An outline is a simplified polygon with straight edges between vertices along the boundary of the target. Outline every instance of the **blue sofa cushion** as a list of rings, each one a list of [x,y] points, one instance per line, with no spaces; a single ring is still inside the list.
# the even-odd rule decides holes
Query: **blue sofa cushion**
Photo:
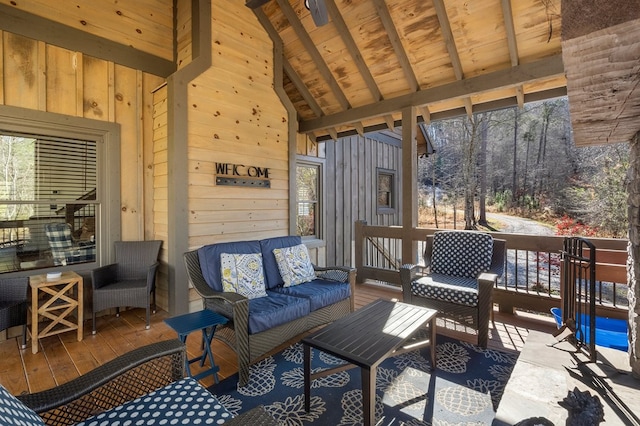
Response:
[[[309,299],[311,312],[349,298],[351,291],[349,283],[340,283],[318,279],[294,286],[288,287],[277,287],[271,291],[297,297]]]
[[[310,303],[308,299],[294,297],[269,290],[267,290],[267,297],[258,298],[249,300],[249,317],[248,322],[249,334],[255,334],[308,315],[310,312]]]
[[[464,231],[442,231],[434,233],[433,242],[433,252],[431,258],[431,272],[461,277],[477,278],[479,273],[488,271],[491,265],[493,249],[493,239],[491,235],[483,233]]]
[[[236,254],[260,253],[260,243],[256,240],[252,241],[245,241],[222,243],[212,244],[201,247],[198,251],[200,266],[203,277],[209,286],[215,291],[222,292],[221,254],[223,253]]]
[[[411,290],[412,294],[431,299],[441,300],[447,302],[474,307],[478,305],[478,284],[476,278],[458,277],[433,273],[428,276],[422,277],[411,283]]]
[[[147,424],[170,425],[199,424],[220,424],[233,418],[232,414],[208,391],[193,378],[185,378],[129,402],[87,419],[75,426],[99,426],[108,424],[129,425]]]
[[[265,270],[266,288],[271,289],[283,285],[284,281],[280,273],[277,261],[273,252],[274,249],[295,246],[301,244],[301,237],[297,236],[285,236],[283,237],[277,237],[261,240],[259,242],[263,257],[263,265]]]
[[[44,426],[45,424],[42,418],[16,398],[0,384],[0,425],[7,425]]]

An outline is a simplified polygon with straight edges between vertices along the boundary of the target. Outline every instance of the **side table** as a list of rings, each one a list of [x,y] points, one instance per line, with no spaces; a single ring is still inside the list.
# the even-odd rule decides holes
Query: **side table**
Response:
[[[38,353],[38,340],[42,338],[68,331],[77,330],[77,340],[82,342],[83,336],[83,278],[75,272],[65,270],[59,278],[52,280],[48,280],[46,274],[35,275],[30,277],[31,297],[31,329],[32,353]],[[44,318],[43,324],[38,323],[40,316]]]
[[[211,342],[214,336],[216,326],[226,324],[228,319],[210,310],[206,309],[199,311],[165,319],[164,322],[177,332],[179,339],[186,344],[187,337],[191,332],[201,329],[202,333],[203,353],[199,356],[191,359],[185,358],[185,369],[188,375],[197,380],[212,374],[216,383],[218,383],[218,375],[219,367],[214,363],[214,359],[211,350]],[[190,364],[199,360],[202,367],[208,357],[211,368],[204,371],[194,376],[191,373]]]

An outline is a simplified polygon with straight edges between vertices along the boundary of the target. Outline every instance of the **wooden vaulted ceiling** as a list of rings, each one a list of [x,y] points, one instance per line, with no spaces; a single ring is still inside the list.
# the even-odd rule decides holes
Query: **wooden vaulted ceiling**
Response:
[[[401,124],[401,110],[409,106],[417,107],[418,119],[427,122],[438,119],[565,95],[566,83],[561,54],[561,0],[324,0],[329,20],[326,25],[316,26],[303,0],[246,0],[247,6],[252,8],[259,20],[283,52],[282,62],[284,87],[298,114],[301,132],[321,140],[374,130],[393,128]]]

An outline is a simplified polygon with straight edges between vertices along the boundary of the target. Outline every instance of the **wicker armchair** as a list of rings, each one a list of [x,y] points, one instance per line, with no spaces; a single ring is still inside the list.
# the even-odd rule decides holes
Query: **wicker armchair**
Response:
[[[92,333],[96,334],[96,312],[115,307],[119,316],[119,307],[146,307],[146,328],[150,328],[150,295],[153,294],[153,308],[155,314],[156,300],[155,285],[157,269],[159,265],[158,258],[162,241],[157,240],[149,241],[120,241],[115,243],[115,263],[103,266],[93,270],[91,274],[93,291],[93,301],[92,316],[93,326]]]
[[[75,379],[51,389],[36,393],[16,396],[17,399],[40,416],[46,425],[64,426],[78,423],[100,414],[118,407],[156,390],[166,391],[170,398],[175,402],[171,388],[184,377],[186,348],[178,339],[155,343],[133,350]],[[278,424],[261,406],[224,422],[228,425],[262,425],[269,426]],[[186,411],[178,414],[184,417],[179,424],[190,423],[194,421],[193,415],[201,417],[200,410],[192,412]],[[163,420],[157,406],[153,416],[159,425]],[[118,417],[109,418],[109,413],[105,413],[109,423],[115,422]],[[201,391],[217,402],[214,397],[201,387]],[[137,420],[144,418],[144,413],[137,412]],[[123,408],[121,412],[129,411]]]
[[[16,278],[6,278],[0,279],[0,331],[13,327],[23,325],[22,336],[22,348],[26,349],[26,338],[28,299],[28,291],[29,281],[28,277],[20,277]]]
[[[404,302],[439,310],[439,316],[450,318],[476,330],[478,334],[478,345],[486,349],[488,341],[488,328],[493,309],[492,292],[498,278],[504,273],[506,246],[506,241],[492,238],[490,234],[468,231],[440,231],[431,236],[427,236],[425,252],[425,266],[413,265],[403,265],[400,271]]]
[[[47,425],[71,425],[82,421],[94,415],[118,406],[169,384],[184,377],[184,367],[185,347],[178,339],[160,342],[145,346],[127,353],[73,380],[53,388],[40,392],[16,396],[19,400],[42,417]]]

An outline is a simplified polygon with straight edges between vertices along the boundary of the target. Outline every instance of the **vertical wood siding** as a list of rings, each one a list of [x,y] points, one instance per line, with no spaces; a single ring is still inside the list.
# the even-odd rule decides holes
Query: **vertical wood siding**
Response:
[[[118,123],[121,127],[121,215],[122,238],[129,240],[141,239],[145,237],[144,199],[143,192],[145,176],[144,163],[144,144],[152,142],[150,104],[145,107],[144,97],[163,82],[161,78],[102,60],[6,32],[0,32],[0,104]]]
[[[399,145],[377,140],[375,134],[362,136],[353,136],[336,141],[325,141],[326,155],[326,182],[325,201],[327,216],[325,224],[327,247],[327,264],[346,265],[356,266],[353,259],[354,221],[365,220],[368,224],[389,226],[401,224],[400,206],[401,150]],[[377,208],[377,168],[396,170],[395,189],[396,193],[395,204],[395,212],[388,214],[379,214]]]
[[[222,241],[248,240],[288,234],[288,146],[287,113],[273,88],[273,46],[267,34],[261,28],[251,10],[241,3],[213,2],[212,7],[212,67],[193,81],[189,88],[188,190],[189,194],[189,244],[191,248]],[[215,163],[228,163],[268,168],[272,188],[255,188],[215,185]]]

